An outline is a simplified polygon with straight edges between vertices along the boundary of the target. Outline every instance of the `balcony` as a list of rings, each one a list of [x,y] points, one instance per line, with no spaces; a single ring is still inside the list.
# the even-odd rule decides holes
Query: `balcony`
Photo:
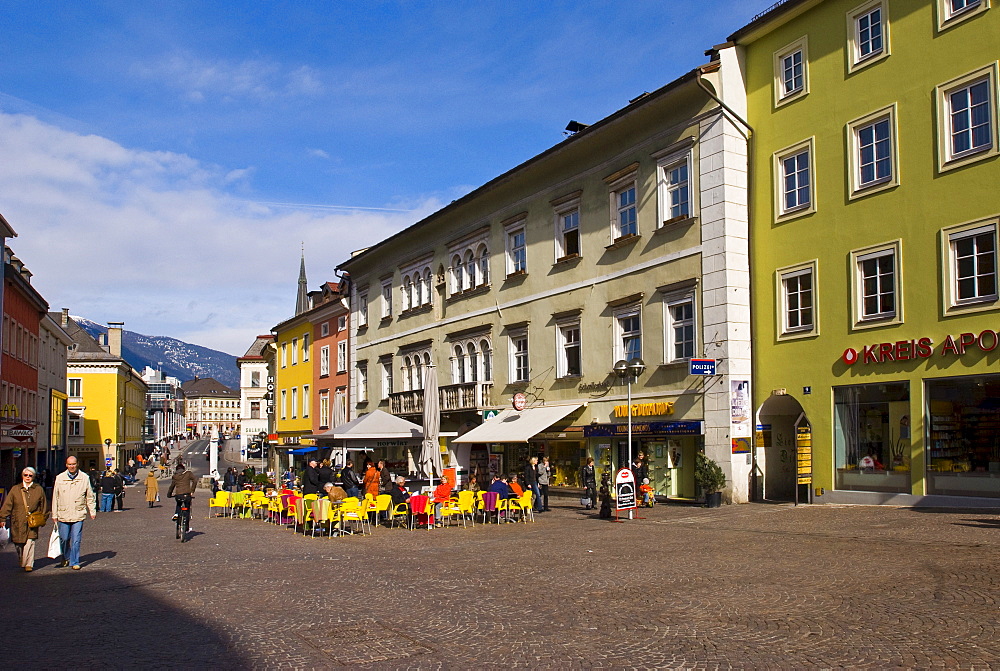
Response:
[[[490,405],[490,396],[493,385],[493,381],[483,381],[440,386],[439,391],[439,405],[442,413],[482,409]],[[421,389],[389,394],[390,413],[401,416],[410,415],[422,415],[424,404],[424,393]]]

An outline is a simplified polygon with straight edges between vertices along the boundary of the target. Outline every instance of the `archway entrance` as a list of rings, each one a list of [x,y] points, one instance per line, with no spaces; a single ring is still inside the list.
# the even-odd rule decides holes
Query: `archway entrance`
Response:
[[[786,395],[772,395],[762,404],[757,413],[758,435],[756,460],[757,464],[757,477],[763,479],[763,483],[758,482],[756,490],[765,500],[794,501],[796,497],[797,465],[796,437],[798,430],[810,425],[800,404],[794,397]]]

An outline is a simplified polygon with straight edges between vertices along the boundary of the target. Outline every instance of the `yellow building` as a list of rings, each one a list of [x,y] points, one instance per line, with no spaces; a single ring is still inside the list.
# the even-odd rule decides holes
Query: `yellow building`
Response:
[[[312,411],[310,399],[312,391],[313,373],[311,345],[312,323],[305,313],[308,309],[304,260],[300,268],[299,288],[295,316],[276,325],[272,330],[275,340],[275,384],[273,402],[276,431],[279,445],[313,444],[311,440],[302,441],[302,436],[313,435],[311,415]]]
[[[122,323],[110,323],[107,336],[108,345],[101,345],[65,313],[62,319],[62,326],[73,340],[68,356],[67,366],[68,422],[68,455],[76,455],[85,470],[98,469],[108,464],[113,468],[120,467],[136,454],[141,447],[147,386],[138,373],[121,357]]]

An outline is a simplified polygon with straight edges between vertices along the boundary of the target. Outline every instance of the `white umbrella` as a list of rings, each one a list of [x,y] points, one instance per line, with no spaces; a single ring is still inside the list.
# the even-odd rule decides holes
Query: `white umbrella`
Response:
[[[440,420],[440,413],[438,387],[436,367],[432,364],[425,367],[423,398],[423,437],[420,464],[422,469],[428,476],[432,487],[435,473],[439,475],[443,472],[443,466],[439,444]]]

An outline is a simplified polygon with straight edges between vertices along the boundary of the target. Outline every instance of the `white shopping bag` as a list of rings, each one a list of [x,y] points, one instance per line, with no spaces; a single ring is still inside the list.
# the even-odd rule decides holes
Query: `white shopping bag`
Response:
[[[58,530],[58,525],[54,525],[50,538],[47,556],[52,559],[58,559],[62,554],[60,538]]]
[[[6,545],[9,541],[9,530],[5,526],[0,529],[0,550],[4,549]]]

